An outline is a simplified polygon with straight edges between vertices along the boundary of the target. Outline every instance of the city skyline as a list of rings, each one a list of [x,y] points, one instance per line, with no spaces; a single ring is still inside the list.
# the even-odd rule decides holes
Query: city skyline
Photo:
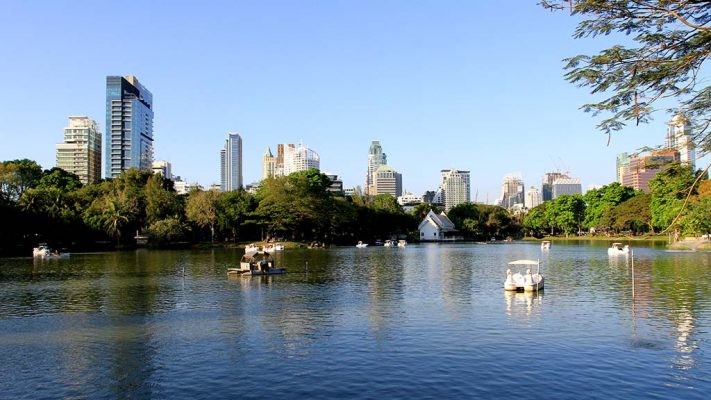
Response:
[[[438,188],[440,170],[452,165],[471,171],[472,200],[495,202],[499,195],[502,175],[512,169],[521,170],[524,183],[538,186],[544,173],[558,169],[580,178],[584,186],[614,182],[616,155],[663,141],[671,115],[660,113],[650,125],[628,126],[607,145],[607,137],[594,129],[599,120],[577,109],[592,96],[564,81],[561,59],[590,51],[592,43],[571,38],[577,19],[563,14],[551,14],[535,4],[421,4],[407,7],[368,1],[299,7],[286,2],[244,3],[213,3],[203,7],[179,3],[167,10],[155,4],[142,4],[140,15],[124,5],[10,3],[0,22],[0,32],[14,39],[7,44],[9,57],[0,62],[0,68],[8,76],[7,89],[18,97],[0,100],[5,114],[0,119],[1,159],[31,158],[47,169],[54,166],[54,148],[69,115],[85,115],[98,121],[105,110],[105,78],[114,75],[135,75],[156,95],[154,159],[171,161],[175,174],[206,187],[220,181],[214,150],[226,131],[240,130],[244,141],[244,185],[261,179],[262,159],[267,146],[298,137],[320,151],[321,169],[339,175],[347,187],[362,186],[368,144],[377,139],[386,145],[388,156],[398,160],[396,168],[404,177],[403,190],[417,194]],[[539,23],[525,34],[503,31],[498,22],[481,17],[506,14],[512,24]],[[148,32],[111,32],[100,27],[128,19]],[[92,63],[82,63],[63,55],[68,43],[83,50]],[[115,59],[100,56],[107,45],[132,56]],[[77,17],[88,22],[70,31],[60,28]],[[44,79],[48,59],[53,75],[62,75],[64,79]],[[66,101],[53,101],[66,93],[73,93]],[[99,130],[108,137],[110,132],[100,121]],[[220,23],[233,21],[235,14],[243,24]],[[24,63],[9,62],[20,57]]]

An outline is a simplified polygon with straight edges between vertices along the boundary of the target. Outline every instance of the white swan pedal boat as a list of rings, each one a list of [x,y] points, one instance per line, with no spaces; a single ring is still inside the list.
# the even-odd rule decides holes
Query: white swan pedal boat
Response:
[[[608,255],[612,256],[617,255],[628,255],[630,250],[630,249],[629,245],[624,245],[624,246],[620,243],[615,242],[611,246],[611,247],[607,249],[608,251]]]
[[[519,267],[520,268],[527,267],[525,274],[518,272],[513,273],[510,267],[506,272],[507,275],[504,284],[504,289],[507,291],[523,291],[527,292],[543,290],[544,286],[544,279],[540,272],[540,260],[529,260],[523,259],[509,262],[509,266]],[[535,266],[537,267],[535,275],[531,270],[531,266]]]

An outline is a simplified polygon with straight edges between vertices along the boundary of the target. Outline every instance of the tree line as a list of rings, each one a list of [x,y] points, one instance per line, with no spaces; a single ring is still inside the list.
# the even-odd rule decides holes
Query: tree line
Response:
[[[592,234],[615,234],[627,233],[635,235],[642,234],[669,233],[695,235],[711,233],[711,183],[705,174],[699,176],[702,172],[694,172],[691,167],[682,165],[677,162],[657,174],[650,182],[650,192],[646,193],[614,183],[589,191],[584,195],[564,195],[531,209],[523,220],[523,229],[527,235],[540,237],[546,235],[567,235],[588,232]],[[698,177],[701,181],[700,185],[692,185]]]
[[[332,183],[328,177],[316,170],[302,171],[287,176],[265,179],[255,195],[242,190],[225,192],[195,190],[185,195],[176,194],[171,181],[158,174],[132,169],[113,179],[106,179],[94,184],[82,185],[77,176],[58,168],[44,170],[36,162],[29,160],[0,161],[0,218],[4,225],[0,233],[0,251],[22,254],[40,241],[68,247],[90,248],[98,243],[107,246],[133,244],[137,233],[148,236],[152,244],[191,243],[203,241],[224,242],[251,241],[272,239],[341,244],[351,244],[358,240],[370,241],[380,238],[403,237],[416,231],[419,216],[404,212],[394,197],[388,195],[348,197],[328,190]]]

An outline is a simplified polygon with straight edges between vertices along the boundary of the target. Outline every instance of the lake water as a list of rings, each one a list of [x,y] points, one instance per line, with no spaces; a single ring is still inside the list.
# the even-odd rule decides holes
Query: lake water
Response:
[[[0,259],[0,398],[296,398],[419,399],[516,397],[553,399],[594,398],[707,399],[711,386],[711,253],[668,252],[658,248],[635,248],[633,297],[632,264],[622,257],[608,258],[604,244],[555,244],[543,255],[537,243],[414,245],[404,248],[340,248],[324,250],[289,250],[277,254],[277,261],[291,272],[281,276],[227,279],[226,270],[237,262],[243,251],[231,249],[188,251],[139,251],[75,255],[61,260]],[[502,288],[507,261],[541,257],[546,290],[540,294],[505,293]]]

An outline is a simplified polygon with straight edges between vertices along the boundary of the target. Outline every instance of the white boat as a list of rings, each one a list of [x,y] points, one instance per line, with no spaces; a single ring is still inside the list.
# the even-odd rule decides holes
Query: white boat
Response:
[[[63,258],[69,257],[70,253],[61,253],[57,250],[52,251],[51,247],[44,243],[40,243],[37,247],[33,248],[33,257],[46,259]]]
[[[368,246],[368,244],[366,243],[361,242],[363,241],[359,241],[356,245],[355,247],[360,248],[364,248]]]
[[[397,247],[403,248],[406,247],[407,243],[406,240],[399,240],[397,244]]]
[[[541,250],[549,250],[551,246],[551,242],[549,241],[542,241],[541,244]]]
[[[624,245],[624,246],[620,243],[615,242],[611,246],[611,247],[607,249],[608,253],[608,255],[612,256],[615,255],[628,255],[630,250],[629,245]]]
[[[510,262],[509,265],[516,266],[529,266],[524,275],[519,272],[513,273],[509,267],[506,272],[507,276],[504,285],[504,289],[508,291],[526,291],[526,292],[543,290],[544,286],[544,279],[540,272],[540,260],[527,260],[523,259]],[[530,267],[534,265],[537,267],[537,272],[533,274]]]
[[[264,246],[263,250],[268,252],[277,251],[281,251],[285,250],[285,246],[281,244],[277,243],[273,244],[271,244]]]
[[[261,248],[255,244],[250,244],[245,246],[245,254],[249,253],[258,252],[262,249]]]
[[[395,245],[395,243],[391,240],[386,240],[383,245],[385,247],[394,247]]]
[[[254,252],[248,252],[241,259],[239,268],[227,268],[227,276],[250,276],[269,275],[282,274],[286,273],[286,269],[275,267],[273,259],[269,253],[262,251],[258,251]]]

